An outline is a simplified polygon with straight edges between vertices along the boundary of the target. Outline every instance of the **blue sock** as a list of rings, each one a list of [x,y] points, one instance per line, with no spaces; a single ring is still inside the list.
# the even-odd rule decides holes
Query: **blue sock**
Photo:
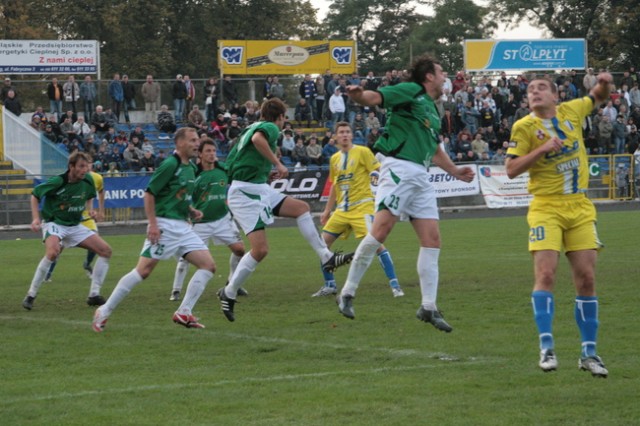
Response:
[[[335,279],[333,272],[328,272],[321,268],[321,270],[323,274],[325,283],[325,287],[331,287],[336,288],[336,284]]]
[[[392,259],[387,249],[385,249],[378,254],[378,259],[386,275],[389,280],[392,287],[396,287],[399,285],[398,282],[397,277]]]
[[[92,262],[96,255],[96,253],[90,250],[87,250],[87,254],[86,259],[85,261],[86,265],[91,265]]]
[[[534,291],[532,294],[532,305],[534,313],[534,319],[539,332],[540,346],[540,350],[550,349],[554,349],[554,344],[552,332],[552,324],[554,312],[554,298],[552,292],[542,291]]]
[[[582,349],[581,353],[582,357],[596,356],[596,348],[597,332],[599,324],[598,317],[598,299],[594,296],[577,296],[575,302],[575,318],[581,335]]]

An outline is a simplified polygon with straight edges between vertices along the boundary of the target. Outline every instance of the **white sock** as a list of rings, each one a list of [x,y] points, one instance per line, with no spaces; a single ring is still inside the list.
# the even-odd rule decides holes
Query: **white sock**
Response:
[[[204,291],[209,280],[213,277],[213,273],[211,271],[204,269],[198,269],[194,274],[188,284],[184,298],[178,310],[179,313],[184,314],[191,314],[193,308]]]
[[[107,301],[100,309],[103,314],[108,316],[131,291],[136,285],[143,281],[142,277],[135,268],[120,279]]]
[[[438,289],[438,281],[439,277],[438,260],[440,252],[440,248],[435,248],[421,247],[419,253],[417,264],[417,268],[420,284],[422,296],[422,306],[428,310],[436,310],[436,301]]]
[[[243,286],[244,283],[254,271],[259,262],[252,257],[250,252],[247,252],[240,260],[233,275],[225,289],[226,296],[232,299],[236,299],[238,289]]]
[[[29,289],[27,294],[32,297],[36,297],[39,289],[53,261],[49,260],[46,256],[42,258],[37,267]]]
[[[326,244],[319,234],[317,229],[309,212],[307,212],[296,218],[298,228],[303,236],[315,251],[323,263],[327,262],[333,254],[327,247]]]
[[[233,275],[239,263],[242,258],[241,256],[238,256],[233,253],[231,253],[229,261],[230,269],[228,280],[230,282]]]
[[[178,261],[174,276],[173,288],[172,291],[181,291],[183,286],[184,281],[188,272],[189,267],[189,263],[185,259],[181,257]]]
[[[369,234],[367,234],[362,240],[356,249],[355,254],[350,266],[346,282],[341,292],[342,295],[349,295],[354,296],[361,280],[376,254],[376,252],[381,245],[374,237]]]
[[[98,257],[92,273],[92,278],[89,296],[91,297],[99,295],[100,291],[105,279],[109,269],[109,258]]]

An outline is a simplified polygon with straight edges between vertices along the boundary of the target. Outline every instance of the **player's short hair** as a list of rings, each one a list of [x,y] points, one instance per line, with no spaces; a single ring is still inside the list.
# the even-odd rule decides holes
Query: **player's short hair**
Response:
[[[182,127],[176,131],[174,138],[174,142],[178,142],[177,141],[182,139],[186,139],[186,134],[192,132],[196,132],[195,128],[189,127]]]
[[[277,98],[272,98],[267,100],[262,104],[261,109],[261,119],[265,121],[271,122],[275,122],[281,115],[285,115],[287,110],[285,103],[281,100]]]
[[[71,166],[75,166],[80,160],[84,160],[88,163],[92,163],[92,159],[90,155],[84,152],[78,151],[74,151],[69,155],[68,160],[68,165]]]
[[[206,138],[201,139],[200,144],[198,148],[199,153],[202,153],[205,145],[210,145],[214,147],[215,148],[217,148],[215,142],[210,138],[206,137]]]
[[[348,127],[351,131],[351,127],[349,123],[345,121],[339,121],[341,122],[337,122],[334,127],[334,132],[337,132],[338,129],[342,127]]]
[[[435,74],[436,65],[440,65],[439,61],[429,54],[423,54],[415,59],[410,66],[410,67],[405,73],[405,77],[407,81],[413,82],[421,84],[426,80],[426,74],[428,73]]]
[[[557,85],[550,77],[546,76],[541,76],[543,77],[538,77],[533,79],[529,82],[529,86],[532,82],[540,80],[548,82],[550,86],[551,92],[555,94],[558,93],[558,87]]]

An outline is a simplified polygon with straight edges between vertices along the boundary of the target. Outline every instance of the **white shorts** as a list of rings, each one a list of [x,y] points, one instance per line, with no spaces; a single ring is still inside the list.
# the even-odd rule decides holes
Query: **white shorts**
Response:
[[[190,224],[185,221],[158,217],[157,220],[161,235],[157,244],[152,244],[146,238],[140,256],[160,260],[164,260],[173,257],[179,258],[191,252],[199,250],[209,250],[202,240],[193,230]]]
[[[385,207],[395,216],[400,217],[404,215],[414,219],[439,219],[435,189],[429,181],[429,173],[423,166],[412,162],[391,157],[386,157],[382,163],[375,203],[377,211]]]
[[[228,206],[235,219],[246,234],[256,230],[264,229],[268,225],[272,224],[274,220],[273,209],[279,205],[286,197],[286,195],[274,189],[267,184],[257,184],[238,181],[233,181],[229,188],[227,199]]]
[[[215,245],[224,245],[228,246],[235,243],[242,242],[238,227],[229,213],[228,213],[222,218],[215,221],[204,223],[197,223],[193,225],[193,230],[202,240],[207,246],[210,241]]]
[[[59,225],[53,222],[46,222],[42,224],[41,228],[43,236],[43,243],[49,235],[59,237],[61,246],[67,248],[74,247],[78,245],[96,233],[82,224],[71,226]]]

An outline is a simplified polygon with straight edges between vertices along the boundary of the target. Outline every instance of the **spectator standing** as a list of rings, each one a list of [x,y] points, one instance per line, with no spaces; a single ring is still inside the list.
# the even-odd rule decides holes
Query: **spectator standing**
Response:
[[[274,97],[284,101],[285,97],[285,91],[284,87],[279,81],[279,80],[278,76],[274,76],[273,79],[270,89],[270,94],[272,99]]]
[[[311,78],[310,74],[306,74],[303,80],[300,84],[299,89],[299,94],[301,99],[304,98],[312,111],[312,119],[317,119],[317,115],[314,110],[315,106],[315,99],[317,95],[317,91],[315,82]]]
[[[90,123],[92,120],[92,115],[95,108],[95,101],[97,97],[97,91],[95,83],[92,80],[91,76],[87,75],[84,80],[80,86],[79,91],[80,91],[79,95],[81,100],[83,104],[84,118],[87,123]]]
[[[4,103],[4,101],[6,98],[9,90],[13,90],[17,98],[17,92],[13,86],[12,85],[11,78],[9,77],[5,77],[4,82],[4,83],[1,90],[0,91],[0,102]]]
[[[233,105],[238,102],[238,96],[237,89],[230,75],[227,75],[224,77],[222,90],[225,103],[228,105]]]
[[[110,81],[108,87],[108,93],[111,99],[111,111],[115,114],[116,120],[116,125],[119,121],[121,106],[124,99],[124,95],[119,73],[115,73],[113,76],[113,80]]]
[[[123,108],[124,116],[126,123],[129,124],[130,122],[129,110],[133,110],[136,108],[135,95],[135,87],[133,83],[129,81],[128,75],[124,74],[121,82],[123,93],[123,100],[122,104]]]
[[[186,86],[184,82],[182,74],[178,74],[172,86],[172,94],[174,105],[174,116],[176,124],[184,120],[185,99],[186,101],[187,93]]]
[[[47,94],[50,104],[50,113],[54,115],[56,122],[61,117],[62,113],[62,109],[63,89],[62,85],[58,81],[58,79],[54,77],[48,85],[47,88]]]
[[[316,92],[315,103],[315,119],[320,122],[324,120],[324,116],[325,102],[326,93],[324,85],[324,80],[322,76],[318,76],[315,81]]]
[[[63,86],[63,92],[67,110],[72,110],[75,114],[77,111],[77,107],[76,103],[80,97],[80,89],[73,75],[70,75],[67,80]]]
[[[211,122],[215,117],[218,101],[218,79],[214,77],[210,77],[205,83],[203,92],[204,96],[206,121]]]
[[[153,80],[153,76],[149,73],[146,77],[146,81],[142,84],[141,91],[142,96],[145,104],[145,123],[152,123],[157,113],[161,90],[161,88],[159,84]]]
[[[190,75],[185,74],[183,78],[185,85],[186,92],[185,103],[185,113],[188,114],[192,111],[193,107],[194,99],[195,101],[196,92],[194,83],[190,79]]]
[[[344,120],[345,110],[346,112],[346,106],[340,88],[336,87],[332,95],[329,100],[329,109],[331,113],[331,122],[336,123]]]

